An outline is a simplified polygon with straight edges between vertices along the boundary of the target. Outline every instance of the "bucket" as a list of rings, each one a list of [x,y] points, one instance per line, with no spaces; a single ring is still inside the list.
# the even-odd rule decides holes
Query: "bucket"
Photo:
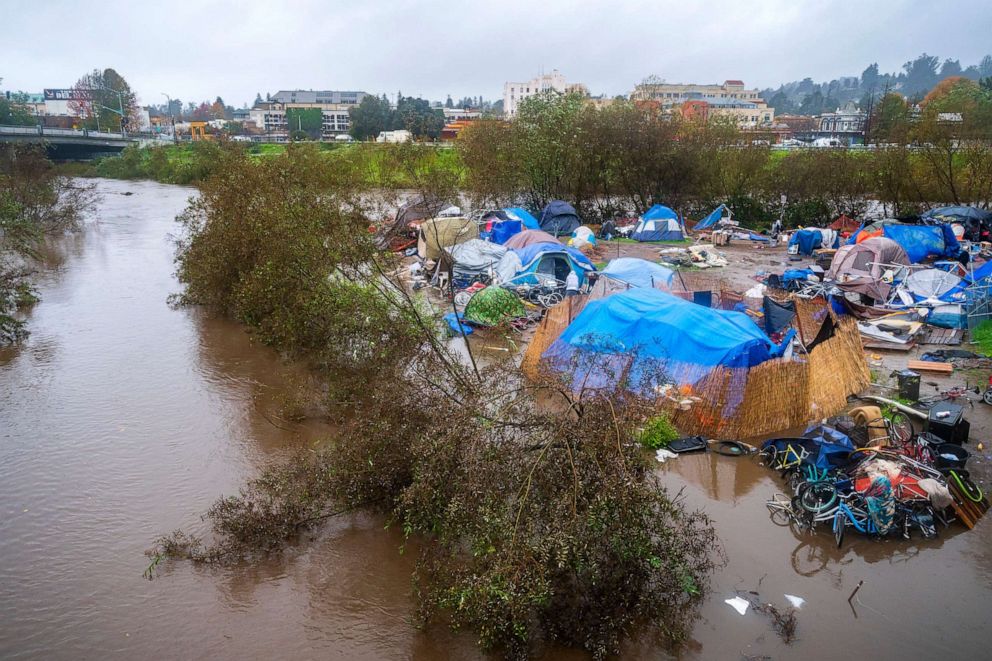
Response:
[[[914,402],[919,401],[920,385],[921,378],[919,374],[910,370],[902,370],[896,374],[897,377],[899,397]]]
[[[959,445],[951,443],[942,443],[933,448],[936,455],[936,465],[938,469],[951,470],[960,470],[964,469],[969,457],[969,452]]]

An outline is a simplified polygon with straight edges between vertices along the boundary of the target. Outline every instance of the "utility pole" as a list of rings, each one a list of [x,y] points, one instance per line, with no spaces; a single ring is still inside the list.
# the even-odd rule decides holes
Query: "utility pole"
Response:
[[[171,122],[173,142],[176,145],[178,141],[176,132],[175,121],[175,117],[172,111],[171,98],[168,94],[163,92],[162,95],[166,96],[168,104],[167,106]]]

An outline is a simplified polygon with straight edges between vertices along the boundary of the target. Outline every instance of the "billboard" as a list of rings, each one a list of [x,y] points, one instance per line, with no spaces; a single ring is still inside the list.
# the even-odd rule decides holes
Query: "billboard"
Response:
[[[65,89],[47,88],[43,90],[44,98],[47,101],[92,100],[93,90],[71,88]]]

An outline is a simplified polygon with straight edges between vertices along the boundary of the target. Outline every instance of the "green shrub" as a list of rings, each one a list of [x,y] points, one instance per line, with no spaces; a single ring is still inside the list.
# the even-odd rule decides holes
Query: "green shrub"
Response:
[[[657,449],[666,447],[673,441],[679,438],[680,434],[668,418],[667,414],[661,414],[649,420],[640,435],[638,439],[643,446],[650,449]]]

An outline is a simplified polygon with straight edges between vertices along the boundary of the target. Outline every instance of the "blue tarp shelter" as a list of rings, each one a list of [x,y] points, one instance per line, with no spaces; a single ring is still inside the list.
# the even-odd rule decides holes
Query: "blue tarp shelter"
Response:
[[[682,222],[678,214],[668,207],[661,205],[654,205],[648,211],[644,213],[631,235],[632,239],[639,241],[679,241],[684,239]]]
[[[543,210],[540,219],[540,229],[555,236],[570,234],[582,224],[573,206],[561,200],[551,201]]]
[[[523,228],[521,221],[515,220],[506,220],[499,222],[494,222],[488,239],[494,243],[502,245],[512,236],[521,232]]]
[[[636,287],[644,287],[651,288],[660,286],[670,289],[674,275],[673,271],[659,264],[635,257],[622,257],[611,260],[602,272],[602,275]]]
[[[512,249],[519,257],[522,265],[521,269],[513,279],[513,284],[537,284],[541,276],[548,276],[564,282],[569,270],[575,272],[579,279],[580,287],[585,281],[585,272],[595,270],[594,264],[579,250],[565,246],[559,243],[546,242],[533,244],[517,249]]]
[[[894,241],[902,247],[911,263],[919,263],[929,257],[940,257],[955,258],[961,251],[961,247],[956,238],[950,225],[946,224],[934,225],[916,225],[899,223],[894,221],[880,221],[866,226],[849,238],[848,244],[858,243],[866,236],[883,236]]]
[[[574,373],[576,387],[614,387],[624,373],[627,378],[627,388],[650,397],[663,382],[690,386],[717,368],[750,368],[782,354],[794,335],[792,330],[780,346],[775,345],[747,314],[703,307],[657,289],[634,288],[586,304],[582,311],[543,355],[553,368]]]
[[[829,231],[832,236],[832,241],[831,245],[824,245],[824,232],[817,228],[799,229],[793,233],[789,241],[789,248],[797,244],[799,254],[804,255],[812,255],[813,251],[820,248],[835,248],[839,247],[839,233],[833,231]]]
[[[992,211],[984,210],[968,206],[948,206],[930,210],[920,215],[925,221],[936,220],[940,222],[962,222],[968,220],[983,222],[992,222]]]
[[[707,229],[715,225],[724,217],[726,211],[729,218],[729,209],[723,204],[721,204],[708,215],[694,226],[693,230]]]

